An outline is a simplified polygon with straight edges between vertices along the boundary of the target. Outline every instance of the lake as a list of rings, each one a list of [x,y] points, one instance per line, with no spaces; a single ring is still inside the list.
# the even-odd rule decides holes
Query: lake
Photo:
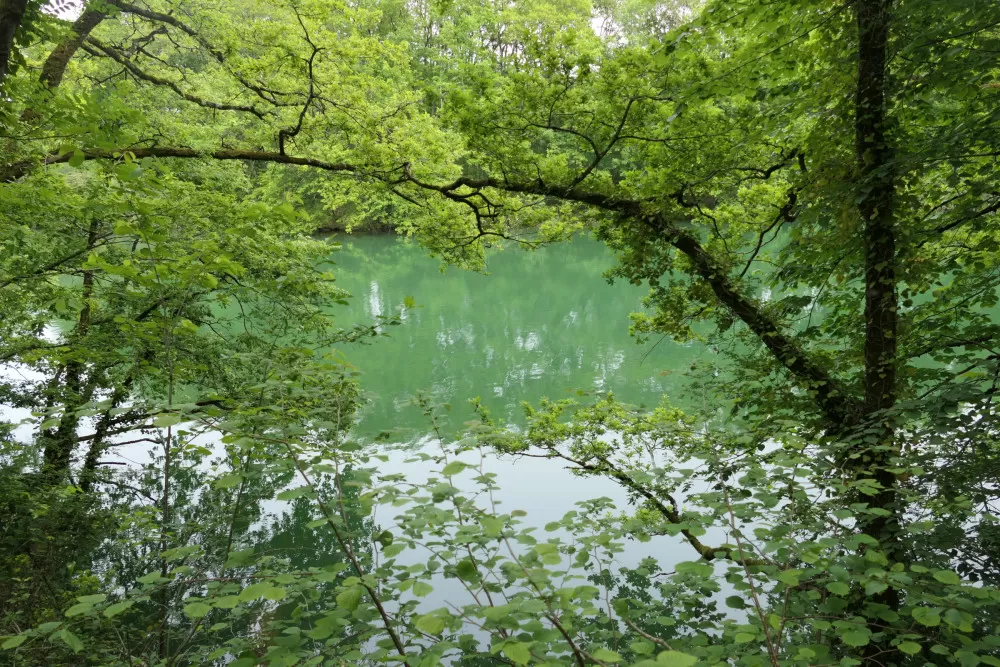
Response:
[[[694,401],[686,375],[705,353],[704,345],[681,345],[665,339],[640,345],[629,335],[629,313],[641,310],[644,289],[620,282],[611,285],[601,275],[615,263],[606,246],[586,237],[528,252],[514,248],[490,253],[485,274],[442,266],[415,243],[387,235],[334,238],[344,246],[330,257],[338,285],[352,294],[349,306],[330,310],[342,326],[373,323],[375,318],[400,312],[408,296],[417,306],[404,309],[401,325],[382,329],[386,335],[367,344],[347,344],[341,349],[347,360],[361,371],[360,383],[370,400],[360,415],[357,431],[361,437],[394,430],[397,440],[427,433],[428,421],[409,399],[419,391],[428,391],[436,402],[451,404],[453,426],[473,417],[467,400],[478,396],[500,422],[515,424],[522,422],[522,402],[578,397],[580,393],[613,392],[617,399],[640,406],[654,407],[666,394],[674,405],[691,405]]]
[[[416,392],[428,391],[436,402],[451,404],[450,426],[456,430],[474,416],[467,400],[478,396],[497,420],[513,425],[523,424],[522,401],[536,403],[543,398],[593,400],[593,393],[611,391],[621,401],[652,408],[665,396],[678,407],[702,404],[689,385],[689,374],[708,351],[704,344],[680,345],[668,339],[639,344],[629,335],[630,313],[641,310],[646,289],[622,283],[609,284],[601,275],[615,264],[613,254],[600,243],[587,237],[529,252],[513,248],[490,253],[485,274],[443,267],[416,244],[391,236],[339,237],[343,249],[332,254],[330,268],[339,286],[352,294],[349,305],[332,308],[331,313],[343,327],[374,322],[377,317],[398,313],[409,296],[417,306],[405,309],[401,324],[383,329],[385,335],[366,344],[346,344],[340,351],[360,372],[360,383],[369,400],[359,416],[356,433],[362,441],[387,432],[389,460],[378,464],[380,474],[404,473],[409,482],[425,480],[434,467],[409,457],[415,447],[436,453],[439,443],[428,436],[430,422],[410,400]],[[490,455],[484,469],[497,475],[499,511],[525,510],[527,524],[540,527],[577,508],[576,503],[603,496],[627,512],[628,502],[626,491],[610,478],[579,478],[561,461]],[[661,537],[646,544],[629,541],[617,564],[635,566],[644,557],[655,556],[664,568],[698,557],[680,538]],[[440,579],[423,606],[431,608],[467,597],[459,581]],[[386,507],[377,509],[375,523],[391,528],[396,510]],[[723,531],[710,531],[707,540],[725,542]]]

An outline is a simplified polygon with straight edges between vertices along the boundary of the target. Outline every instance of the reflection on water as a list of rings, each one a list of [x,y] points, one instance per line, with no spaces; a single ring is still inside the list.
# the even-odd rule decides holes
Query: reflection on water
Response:
[[[667,341],[641,346],[628,336],[629,313],[640,310],[644,289],[625,284],[609,285],[601,275],[614,261],[604,245],[585,238],[531,252],[510,249],[490,255],[487,275],[450,268],[442,272],[439,263],[414,244],[389,236],[341,238],[345,248],[331,257],[338,285],[354,295],[348,308],[338,307],[332,311],[344,326],[371,322],[375,317],[399,312],[408,296],[416,300],[416,308],[405,309],[401,325],[382,332],[389,335],[369,345],[349,345],[342,349],[347,359],[362,371],[362,386],[372,398],[362,415],[359,431],[365,435],[398,428],[424,432],[428,425],[418,409],[407,404],[415,392],[429,390],[437,401],[452,404],[456,424],[472,416],[466,400],[478,396],[497,418],[512,423],[520,422],[521,402],[572,397],[578,393],[612,391],[619,399],[638,405],[654,406],[665,393],[673,403],[685,404],[685,370],[697,359],[701,346],[684,346]]]

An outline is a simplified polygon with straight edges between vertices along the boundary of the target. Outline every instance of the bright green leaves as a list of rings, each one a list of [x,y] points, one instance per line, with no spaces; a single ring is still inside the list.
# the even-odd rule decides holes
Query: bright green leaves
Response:
[[[940,625],[941,621],[940,612],[936,609],[925,607],[916,607],[911,610],[911,615],[914,621],[924,626],[933,627]]]
[[[122,181],[136,181],[142,176],[144,169],[134,162],[125,162],[116,166],[115,171],[116,177]]]
[[[442,469],[441,474],[448,477],[458,474],[470,466],[468,464],[461,461],[454,461],[449,463]]]
[[[939,570],[933,573],[934,580],[949,585],[959,585],[961,581],[960,577],[953,571],[947,570]]]
[[[826,589],[832,594],[843,597],[847,596],[851,591],[850,587],[847,583],[836,581],[826,583]]]
[[[74,653],[78,653],[84,650],[84,643],[74,634],[69,629],[63,628],[52,635],[53,638],[58,639],[65,643]]]
[[[786,570],[781,572],[776,576],[777,580],[789,586],[797,586],[799,582],[802,572],[799,570]]]
[[[503,519],[495,516],[484,515],[478,519],[483,529],[484,534],[490,537],[500,537],[502,534],[504,529],[505,523]]]
[[[106,599],[106,595],[102,594],[97,594],[93,595],[77,597],[78,603],[68,608],[65,612],[65,616],[70,617],[78,616],[87,613],[100,603]]]
[[[426,614],[418,617],[415,622],[415,627],[421,632],[433,635],[440,635],[444,630],[447,623],[447,618],[438,613],[433,614]]]
[[[152,571],[138,578],[137,582],[144,584],[154,584],[167,581],[170,579],[163,577],[158,571]]]
[[[670,650],[659,653],[656,662],[664,667],[691,667],[698,662],[698,658],[687,653],[673,650]]]
[[[413,594],[418,597],[425,597],[432,593],[434,589],[432,585],[424,581],[418,581],[413,584],[412,590]]]
[[[618,653],[609,649],[599,647],[590,654],[596,659],[606,663],[617,663],[623,660],[622,656]]]
[[[262,598],[273,601],[282,600],[287,594],[287,590],[279,586],[275,586],[271,581],[259,581],[248,586],[239,593],[238,598],[241,602],[250,602]],[[359,594],[358,599],[361,599]]]
[[[845,628],[840,634],[840,640],[849,646],[856,647],[866,646],[871,640],[871,633],[869,629],[864,627]]]
[[[105,606],[104,596],[60,597],[57,625],[37,632],[78,652],[96,642],[95,662],[124,662],[118,648],[86,628],[94,619],[146,640],[152,595],[164,594],[182,641],[196,627],[193,661],[254,665],[263,646],[276,663],[382,661],[417,640],[429,664],[448,651],[478,652],[478,633],[490,634],[490,649],[517,665],[573,654],[568,634],[601,663],[622,663],[672,645],[654,660],[669,667],[736,662],[778,637],[784,661],[829,665],[874,643],[971,665],[994,646],[995,589],[963,585],[957,572],[894,557],[860,525],[891,510],[876,505],[883,483],[869,478],[868,441],[832,442],[830,412],[821,400],[832,384],[866,377],[858,323],[866,288],[850,104],[857,61],[851,11],[800,1],[654,17],[647,3],[429,3],[324,3],[201,3],[188,18],[202,36],[151,29],[128,61],[188,93],[144,79],[97,85],[119,69],[98,56],[74,62],[83,83],[52,101],[93,89],[93,109],[82,95],[76,119],[30,128],[40,165],[48,151],[43,136],[94,130],[94,146],[176,144],[175,155],[273,147],[275,128],[297,128],[284,154],[335,160],[360,178],[320,178],[239,161],[95,159],[68,140],[64,166],[0,188],[0,282],[16,278],[2,293],[3,357],[44,375],[20,400],[62,403],[41,419],[54,429],[70,414],[101,419],[103,410],[71,396],[91,384],[95,397],[121,393],[107,419],[126,420],[132,403],[141,407],[124,431],[192,423],[227,433],[216,453],[171,428],[172,465],[145,469],[138,501],[115,508],[127,531],[111,544],[138,573],[137,597]],[[407,476],[379,482],[366,454],[342,441],[359,398],[352,372],[319,349],[349,340],[324,310],[344,298],[315,267],[326,249],[306,238],[313,224],[296,203],[308,201],[313,213],[394,222],[452,261],[481,266],[485,252],[476,232],[554,239],[589,224],[618,256],[612,275],[651,289],[634,332],[686,340],[705,352],[682,370],[699,392],[689,416],[665,405],[641,413],[604,398],[578,410],[566,402],[530,411],[523,432],[498,434],[481,424],[468,440],[563,461],[585,476],[611,478],[638,504],[590,500],[541,531],[520,513],[497,514],[488,477],[450,453],[432,483]],[[981,345],[995,339],[997,130],[992,115],[996,60],[973,39],[990,40],[995,9],[979,2],[974,26],[958,3],[912,3],[893,29],[892,80],[920,82],[889,91],[901,186],[895,198],[901,265],[900,389],[908,407],[889,415],[917,460],[940,457],[947,476],[890,461],[899,508],[927,508],[923,489],[935,488],[934,524],[908,526],[932,553],[962,553],[938,527],[970,523],[984,463],[990,447],[972,440],[995,368]],[[622,570],[619,556],[646,540],[671,561]],[[461,592],[461,617],[420,609],[435,588]],[[275,496],[288,508],[291,525],[268,525],[260,505]],[[126,44],[135,26],[108,20],[96,34]],[[898,611],[870,602],[893,587],[906,602]],[[223,639],[196,621],[217,616],[234,626]],[[504,188],[441,187],[463,174]],[[55,320],[66,323],[60,346],[38,334]],[[594,33],[595,10],[620,34],[606,40]],[[832,393],[840,403],[865,392],[847,383]],[[102,590],[98,575],[75,572],[87,591]],[[192,96],[246,108],[202,107]],[[221,462],[207,477],[197,471],[210,457]],[[16,650],[29,635],[15,635],[2,646]],[[470,217],[468,204],[485,205],[486,216]],[[382,594],[396,620],[378,614]],[[169,468],[174,495],[161,498]],[[71,461],[88,445],[74,438]]]
[[[203,601],[196,601],[185,604],[184,610],[185,615],[192,619],[200,619],[207,615],[211,610],[213,606]]]
[[[559,553],[559,548],[557,544],[549,543],[541,543],[534,546],[533,549],[543,563],[547,565],[557,565],[561,563],[562,559]]]
[[[531,652],[530,645],[526,643],[514,641],[509,641],[504,644],[502,650],[503,655],[518,665],[527,665],[531,659]]]
[[[356,610],[360,604],[365,590],[360,586],[352,586],[337,594],[336,598],[336,602],[338,606],[351,611]]]

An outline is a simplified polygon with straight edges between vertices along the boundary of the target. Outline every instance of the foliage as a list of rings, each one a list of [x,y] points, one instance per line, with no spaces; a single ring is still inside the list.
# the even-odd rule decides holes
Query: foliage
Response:
[[[474,2],[91,0],[72,23],[34,3],[16,22],[1,3],[3,33],[18,45],[0,106],[4,155],[0,175],[0,357],[11,369],[0,390],[6,405],[31,411],[28,443],[2,430],[2,660],[17,664],[440,664],[831,665],[1000,664],[995,515],[997,278],[998,8],[995,3],[906,0],[669,3],[560,1]],[[523,431],[493,421],[484,408],[467,433],[447,435],[435,405],[420,398],[432,434],[397,473],[389,453],[350,440],[359,389],[336,345],[381,333],[381,327],[339,330],[329,307],[347,298],[318,267],[330,247],[308,234],[329,215],[347,227],[374,220],[416,237],[434,256],[482,269],[488,243],[536,247],[589,227],[618,257],[607,278],[649,287],[646,309],[631,320],[637,337],[664,336],[718,349],[718,365],[699,378],[706,409],[638,411],[607,397],[589,406],[560,401],[527,408]],[[496,455],[543,458],[619,483],[634,501],[628,509],[598,497],[543,528],[521,510],[500,508],[488,462]],[[147,461],[116,472],[104,456],[131,444],[153,445]],[[652,545],[657,556],[630,566],[617,561],[628,541]],[[662,565],[682,547],[691,559]]]

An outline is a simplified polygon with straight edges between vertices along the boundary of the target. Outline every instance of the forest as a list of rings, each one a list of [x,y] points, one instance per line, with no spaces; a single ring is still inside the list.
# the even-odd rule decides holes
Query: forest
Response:
[[[570,665],[675,667],[1000,666],[1000,428],[993,404],[1000,378],[1000,4],[994,0],[0,0],[0,666]]]

